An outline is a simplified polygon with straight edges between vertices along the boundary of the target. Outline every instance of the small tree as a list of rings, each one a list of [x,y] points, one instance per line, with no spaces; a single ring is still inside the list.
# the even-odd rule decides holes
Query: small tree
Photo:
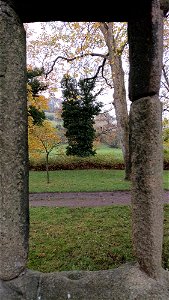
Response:
[[[66,136],[68,141],[68,145],[66,149],[66,155],[76,155],[80,157],[84,157],[92,155],[95,155],[96,151],[93,148],[93,144],[95,137],[94,120],[94,116],[98,115],[101,110],[102,104],[95,101],[97,97],[101,91],[101,89],[97,94],[93,95],[92,92],[95,87],[96,79],[80,79],[78,83],[74,78],[72,78],[68,75],[64,75],[64,76],[61,82],[62,92],[63,96],[62,111],[63,125],[66,130]]]
[[[34,125],[33,122],[29,121],[28,139],[29,145],[29,152],[35,157],[37,157],[44,153],[45,153],[46,159],[46,165],[47,183],[49,183],[50,182],[49,177],[49,156],[52,151],[55,147],[57,147],[60,142],[60,138],[57,134],[56,129],[52,126],[50,121],[45,120],[41,126],[37,125],[38,124]]]

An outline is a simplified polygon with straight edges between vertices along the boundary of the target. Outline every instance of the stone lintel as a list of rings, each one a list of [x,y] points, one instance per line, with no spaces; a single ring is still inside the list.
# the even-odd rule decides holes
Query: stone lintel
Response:
[[[152,6],[149,13],[145,14],[144,17],[135,21],[129,21],[128,25],[129,57],[130,66],[129,77],[129,97],[132,102],[143,97],[150,96],[154,95],[159,93],[161,77],[162,67],[163,45],[163,12],[160,8],[160,4],[158,0],[152,0]]]

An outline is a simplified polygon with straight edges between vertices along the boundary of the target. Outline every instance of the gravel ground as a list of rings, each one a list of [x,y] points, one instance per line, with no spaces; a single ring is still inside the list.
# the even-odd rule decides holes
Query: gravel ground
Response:
[[[131,196],[130,191],[115,191],[111,192],[88,192],[74,193],[70,192],[66,193],[31,193],[29,194],[30,206],[35,207],[39,206],[56,207],[93,207],[97,206],[118,205],[130,205],[131,200]],[[164,203],[169,203],[169,191],[165,191],[163,199]]]

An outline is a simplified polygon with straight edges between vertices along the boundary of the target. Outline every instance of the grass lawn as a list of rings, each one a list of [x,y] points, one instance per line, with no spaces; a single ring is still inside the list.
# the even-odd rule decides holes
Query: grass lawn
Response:
[[[50,182],[51,183],[47,184],[46,177],[46,171],[30,171],[29,184],[29,191],[32,192],[83,192],[102,191],[125,190],[130,190],[131,183],[125,180],[124,179],[124,170],[113,170],[115,169],[108,170],[102,169],[104,170],[94,169],[85,170],[63,170],[51,171],[49,172],[50,176]],[[163,180],[165,189],[169,189],[169,170],[164,170],[164,175]]]
[[[29,253],[28,268],[44,272],[49,272],[67,270],[98,270],[109,269],[117,267],[123,263],[135,260],[132,250],[131,231],[131,213],[130,206],[112,206],[108,207],[88,208],[30,208],[30,248]],[[162,263],[164,268],[169,268],[169,205],[164,205],[164,238]]]
[[[132,250],[131,231],[131,213],[130,206],[122,206],[118,206],[87,208],[48,208],[44,207],[38,208],[30,208],[30,231],[28,268],[44,272],[48,272],[68,270],[100,270],[114,268],[126,262],[135,260]],[[124,180],[124,170],[106,169],[89,169],[77,170],[64,170],[50,171],[50,183],[47,184],[45,171],[29,171],[29,192],[63,192],[100,191],[129,190],[131,186],[130,182]],[[169,205],[164,205],[164,237],[162,262],[164,268],[169,268]],[[97,161],[103,158],[110,162],[110,149],[103,148],[98,151]],[[169,189],[169,170],[164,170],[163,180],[165,189]],[[119,150],[113,152],[113,156],[116,161],[121,160]],[[54,159],[54,156],[50,158]]]

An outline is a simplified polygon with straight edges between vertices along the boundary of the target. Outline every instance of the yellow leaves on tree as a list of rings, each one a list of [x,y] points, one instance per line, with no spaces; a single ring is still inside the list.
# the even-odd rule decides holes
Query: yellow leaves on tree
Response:
[[[42,123],[44,124],[40,126],[38,125],[34,125],[30,117],[29,121],[28,134],[29,154],[32,156],[36,158],[42,155],[43,154],[45,154],[46,160],[47,181],[49,184],[49,155],[52,151],[54,148],[58,146],[61,140],[55,128],[52,126],[50,121],[46,120]]]
[[[50,121],[46,120],[44,121],[42,126],[34,125],[33,124],[30,119],[30,125],[28,131],[29,150],[32,154],[37,151],[40,156],[43,152],[50,153],[53,149],[55,147],[60,143],[60,138],[57,134],[56,129],[52,126]]]
[[[36,108],[41,111],[48,110],[49,106],[48,104],[48,100],[45,96],[41,95],[35,96],[32,95],[32,91],[30,86],[31,85],[27,84],[27,100],[28,106],[32,106],[31,105],[35,107]]]

